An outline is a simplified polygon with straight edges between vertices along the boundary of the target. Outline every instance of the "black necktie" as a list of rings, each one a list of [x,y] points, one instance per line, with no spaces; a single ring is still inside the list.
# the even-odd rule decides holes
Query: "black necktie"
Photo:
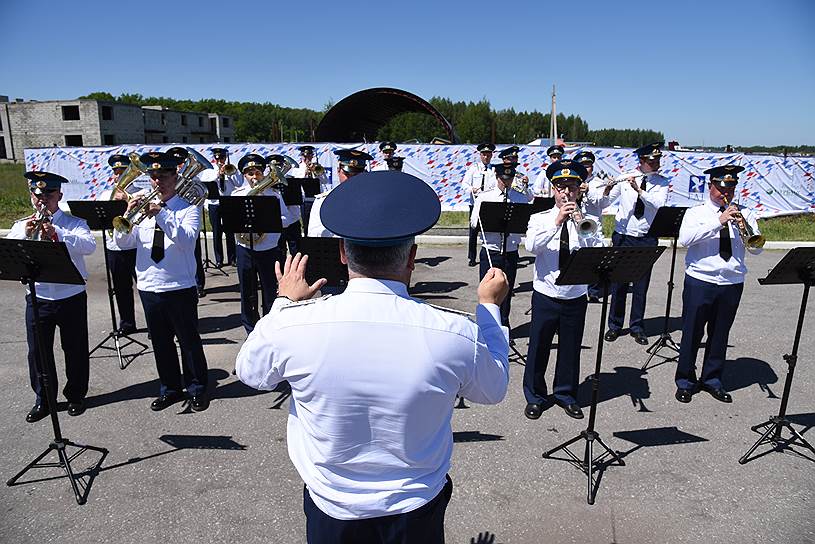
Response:
[[[219,177],[220,187],[220,191],[222,194],[225,190],[225,177],[222,173]]]
[[[641,219],[644,214],[644,203],[639,195],[634,208],[634,215],[637,219]],[[646,187],[646,176],[642,176],[642,181],[640,185],[640,189],[644,191]]]
[[[559,262],[559,269],[562,271],[568,264],[570,256],[570,249],[568,225],[568,221],[564,221],[561,231],[560,239]]]
[[[724,261],[728,261],[732,256],[732,249],[729,228],[729,223],[726,223],[720,232],[719,241],[720,239],[719,255]],[[719,213],[724,212],[725,208],[720,206]]]
[[[164,257],[164,233],[157,224],[154,229],[154,233],[151,251],[151,258],[155,263],[159,263]]]

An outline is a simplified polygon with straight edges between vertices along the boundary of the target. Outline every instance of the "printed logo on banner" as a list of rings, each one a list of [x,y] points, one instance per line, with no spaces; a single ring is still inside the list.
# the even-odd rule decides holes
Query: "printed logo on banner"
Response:
[[[689,180],[689,187],[688,192],[690,197],[697,200],[701,200],[703,195],[705,191],[705,176],[695,175],[690,175]]]

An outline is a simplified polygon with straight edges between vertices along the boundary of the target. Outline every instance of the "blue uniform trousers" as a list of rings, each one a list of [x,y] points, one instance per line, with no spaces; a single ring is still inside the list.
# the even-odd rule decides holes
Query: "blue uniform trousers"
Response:
[[[63,393],[68,402],[81,402],[88,392],[89,370],[88,325],[87,316],[87,296],[84,291],[73,296],[61,300],[51,301],[37,298],[40,321],[39,330],[44,350],[43,372],[48,372],[55,394],[58,386],[53,349],[56,327],[60,328],[60,340],[65,359],[66,384]],[[28,360],[30,383],[36,395],[36,404],[44,402],[45,390],[37,372],[37,345],[34,333],[34,318],[30,295],[26,295],[26,330],[28,346]]]
[[[159,293],[139,290],[154,353],[160,384],[160,395],[179,393],[186,388],[189,395],[193,396],[205,394],[208,382],[207,365],[198,328],[197,296],[195,287]],[[178,353],[174,339],[178,339],[183,370],[183,384],[182,381],[182,370],[179,366]]]
[[[215,262],[217,266],[222,266],[224,262],[222,239],[225,235],[226,241],[227,263],[235,262],[236,254],[236,245],[234,237],[232,233],[223,230],[220,219],[219,206],[210,204],[208,208],[209,217],[213,236],[213,247],[215,258]]]
[[[281,253],[281,259],[285,258],[285,250],[288,249],[288,253],[293,256],[299,251],[299,244],[302,237],[301,225],[300,220],[286,227],[284,226],[279,240],[278,247]]]
[[[631,332],[645,334],[643,322],[648,289],[650,281],[651,269],[639,280],[633,284],[632,297],[629,325]],[[618,331],[623,327],[625,317],[626,299],[629,287],[627,283],[611,283],[610,288],[611,299],[608,320],[608,329]],[[612,246],[617,247],[633,247],[656,246],[658,242],[655,237],[636,237],[613,232],[612,237]]]
[[[714,389],[722,388],[721,376],[726,358],[726,352],[730,329],[733,324],[743,289],[743,283],[728,285],[718,285],[700,280],[686,275],[684,280],[682,322],[682,336],[675,380],[678,388],[691,389],[697,387],[696,359],[705,327],[707,327],[707,337],[702,366],[701,384]]]
[[[493,266],[502,269],[505,273],[508,279],[509,289],[507,296],[500,307],[500,312],[502,325],[509,327],[509,319],[511,307],[511,303],[517,271],[519,254],[517,250],[515,251],[508,251],[503,257],[499,251],[489,251],[489,255],[492,261]],[[480,261],[479,265],[480,271],[479,280],[483,279],[490,267],[486,248],[482,247],[479,257]]]
[[[133,285],[135,277],[136,249],[120,250],[111,251],[106,248],[108,259],[108,264],[111,274],[111,278],[119,315],[119,329],[136,329]]]
[[[330,517],[319,509],[312,500],[305,485],[303,493],[303,506],[306,517],[307,543],[312,544],[411,544],[415,543],[430,544],[444,544],[444,517],[452,492],[452,482],[448,475],[446,484],[438,495],[425,505],[413,511],[402,514],[355,520],[341,520]]]
[[[307,235],[308,229],[311,210],[313,206],[314,201],[313,197],[308,199],[305,199],[301,205],[301,217],[303,225],[303,230]]]
[[[277,279],[275,273],[275,262],[279,260],[281,256],[280,250],[276,248],[260,251],[253,250],[237,245],[237,270],[240,288],[241,300],[241,321],[247,333],[251,333],[256,323],[260,320],[256,277],[260,277],[262,296],[262,307],[264,316],[270,311],[273,302],[277,295]]]
[[[524,370],[523,389],[527,403],[544,403],[547,393],[545,375],[554,336],[558,332],[558,347],[553,387],[554,399],[567,404],[575,403],[576,399],[580,368],[581,347],[587,307],[587,298],[583,296],[573,299],[558,299],[547,296],[537,291],[533,291],[532,300],[532,317],[527,362]]]
[[[196,262],[196,282],[198,289],[203,290],[205,287],[205,276],[202,257],[201,239],[200,235],[196,241],[196,246],[194,250],[194,255]]]

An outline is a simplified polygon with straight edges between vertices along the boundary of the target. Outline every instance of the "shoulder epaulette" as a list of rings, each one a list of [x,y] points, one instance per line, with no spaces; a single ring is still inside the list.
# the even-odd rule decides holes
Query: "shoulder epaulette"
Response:
[[[329,298],[333,295],[327,294],[317,298],[313,298],[299,301],[293,301],[282,308],[281,311],[291,308],[300,307],[312,304]]]
[[[470,318],[475,316],[469,312],[463,311],[441,306],[435,305],[420,299],[414,299],[420,302],[435,309],[449,313],[466,317]]]

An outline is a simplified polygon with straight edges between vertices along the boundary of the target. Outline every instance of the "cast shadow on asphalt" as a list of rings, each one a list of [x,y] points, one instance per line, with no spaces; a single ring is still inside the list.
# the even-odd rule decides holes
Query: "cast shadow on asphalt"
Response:
[[[468,285],[466,282],[458,281],[449,282],[441,281],[433,281],[429,282],[417,282],[409,288],[409,294],[413,296],[418,295],[425,296],[429,294],[444,294],[451,293],[459,289]]]
[[[98,395],[90,396],[86,398],[86,405],[89,409],[119,402],[123,402],[134,400],[153,398],[158,397],[160,384],[158,379],[148,381],[130,385],[118,390],[108,392]],[[215,368],[208,371],[208,379],[210,383],[216,385],[209,388],[213,392],[212,398],[222,398],[219,393],[220,389],[217,385],[217,381],[227,379],[231,375],[224,370]],[[248,394],[241,395],[233,394],[233,396],[252,396]],[[250,388],[246,388],[251,391],[255,391]]]
[[[207,334],[215,332],[222,332],[242,327],[241,326],[240,315],[239,313],[231,313],[233,314],[218,316],[210,316],[200,317],[198,323],[198,329],[200,334]]]
[[[444,262],[452,258],[448,256],[436,256],[434,257],[426,257],[415,259],[415,264],[423,264],[430,267],[435,267]]]
[[[633,406],[640,412],[650,412],[643,401],[651,397],[649,382],[644,378],[646,372],[638,368],[622,366],[616,366],[613,372],[601,372],[599,381],[598,404],[623,396],[629,397]],[[577,401],[581,407],[587,407],[591,405],[592,387],[592,381],[591,376],[587,376],[583,382],[578,386]]]

